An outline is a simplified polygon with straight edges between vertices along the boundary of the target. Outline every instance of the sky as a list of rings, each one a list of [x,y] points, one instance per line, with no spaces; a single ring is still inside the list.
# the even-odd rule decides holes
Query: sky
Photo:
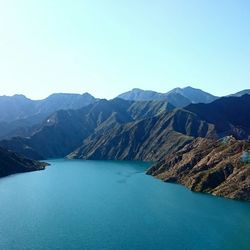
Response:
[[[192,86],[220,96],[236,92],[243,89],[250,88],[250,1],[244,0],[110,0],[0,0],[0,95],[23,94],[32,99],[41,99],[52,93],[81,93],[88,92],[99,98],[112,98],[121,93],[134,88],[150,89],[161,92],[166,92],[176,87]]]

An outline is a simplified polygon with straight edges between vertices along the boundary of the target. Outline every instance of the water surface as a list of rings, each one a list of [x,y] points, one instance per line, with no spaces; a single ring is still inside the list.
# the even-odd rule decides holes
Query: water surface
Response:
[[[144,174],[145,169],[150,165],[146,163],[136,162],[95,161],[70,161],[62,159],[49,161],[52,165],[43,171],[15,175],[0,179],[0,250],[19,249],[91,249],[95,250],[108,249],[122,249],[126,250],[141,249],[145,250],[164,249],[190,250],[223,249],[250,249],[250,203],[233,201],[202,194],[193,193],[181,186],[173,184],[167,184]]]

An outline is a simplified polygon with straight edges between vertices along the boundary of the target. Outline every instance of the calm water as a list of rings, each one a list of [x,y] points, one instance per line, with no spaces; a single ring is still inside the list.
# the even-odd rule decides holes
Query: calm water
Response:
[[[51,161],[52,166],[44,171],[20,174],[0,179],[0,249],[89,249],[100,250],[104,249],[125,250],[141,249],[146,250],[163,249],[198,250],[215,249],[250,249],[250,203],[233,201],[215,197],[193,193],[178,185],[164,183],[144,174],[144,170],[149,164],[136,162],[70,161],[60,159]]]

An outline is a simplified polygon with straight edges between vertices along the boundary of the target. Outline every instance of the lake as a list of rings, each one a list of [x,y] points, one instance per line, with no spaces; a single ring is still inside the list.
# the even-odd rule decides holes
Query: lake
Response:
[[[194,193],[179,185],[165,183],[143,173],[149,167],[149,163],[135,162],[103,161],[88,161],[57,159],[48,161],[52,164],[44,171],[33,172],[14,175],[0,179],[0,249],[7,250],[12,249],[90,249],[97,250],[108,249],[117,250],[122,249],[127,250],[140,249],[144,250],[165,249],[189,250],[224,249],[250,249],[250,203],[229,200],[208,195]]]

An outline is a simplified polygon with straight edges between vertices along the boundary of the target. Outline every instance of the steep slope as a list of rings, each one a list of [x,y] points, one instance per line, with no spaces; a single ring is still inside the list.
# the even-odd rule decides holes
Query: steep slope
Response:
[[[204,138],[198,138],[182,149],[172,154],[168,154],[165,159],[161,161],[148,170],[147,173],[167,182],[175,182],[184,185],[193,191],[210,193],[211,194],[236,199],[246,200],[250,201],[250,143],[246,141],[241,141],[237,140],[232,137],[226,137],[218,141]]]
[[[250,95],[250,89],[247,89],[243,90],[229,96],[231,96],[240,97],[246,94]]]
[[[13,152],[7,150],[0,147],[0,177],[3,177],[12,174],[26,172],[41,170],[45,169],[45,168],[48,164],[41,162],[36,161],[25,158],[22,157]]]
[[[250,134],[250,95],[245,95],[241,97],[224,97],[217,100],[212,103],[208,104],[195,104],[197,105],[192,104],[185,108],[185,109],[195,113],[200,117],[210,123],[214,124],[218,133],[222,136],[231,134],[240,139],[247,139]]]
[[[198,116],[190,112],[183,110],[177,109],[170,113],[165,112],[157,116],[118,126],[111,129],[102,129],[101,133],[98,130],[84,141],[83,145],[69,155],[69,158],[91,159],[142,160],[148,160],[153,161],[161,159],[166,153],[181,148],[188,143],[190,143],[195,137],[202,136],[213,136],[213,125],[207,123],[199,119]]]
[[[116,97],[119,98],[126,100],[133,101],[142,101],[159,100],[165,100],[164,94],[149,90],[144,90],[137,88],[135,88],[127,92],[121,94]]]

